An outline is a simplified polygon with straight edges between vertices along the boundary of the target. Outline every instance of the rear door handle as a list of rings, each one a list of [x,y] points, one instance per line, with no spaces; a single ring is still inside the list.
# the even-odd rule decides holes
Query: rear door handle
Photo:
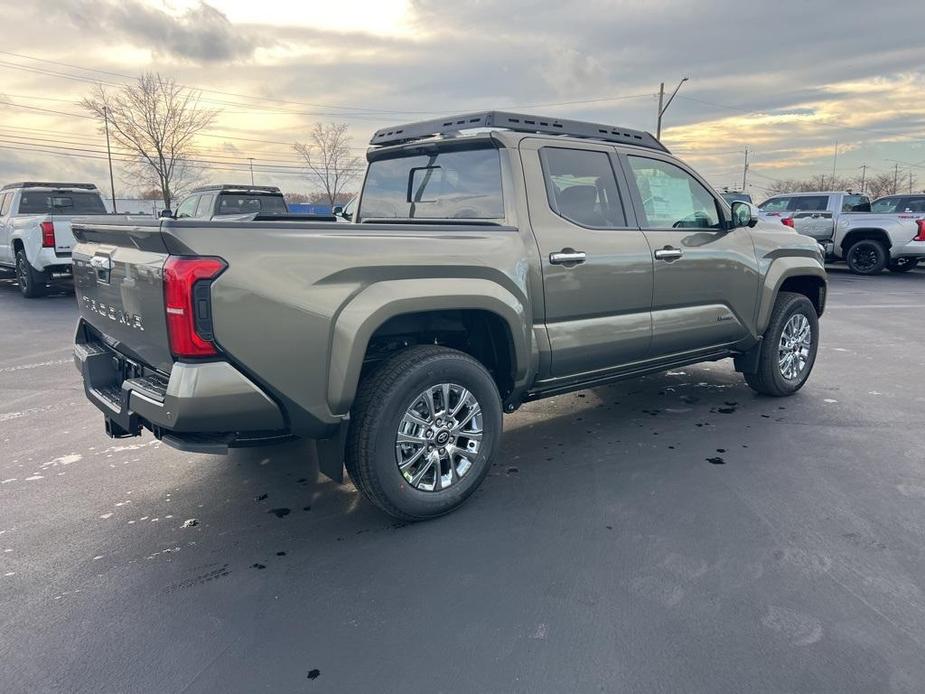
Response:
[[[549,257],[550,264],[577,264],[585,262],[587,256],[585,252],[570,250],[572,249],[563,249],[563,251],[551,253]]]
[[[683,250],[667,246],[662,249],[659,249],[654,252],[654,256],[656,260],[672,261],[681,258],[683,255]]]

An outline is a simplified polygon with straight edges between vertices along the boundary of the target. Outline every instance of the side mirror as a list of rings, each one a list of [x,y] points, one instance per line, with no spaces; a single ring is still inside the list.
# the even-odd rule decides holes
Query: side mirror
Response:
[[[736,201],[731,204],[732,217],[731,228],[748,227],[754,227],[759,220],[757,207],[751,203],[744,201]]]
[[[160,218],[173,218],[174,216],[171,210],[169,209],[165,209],[161,210],[158,216]]]
[[[344,207],[343,205],[334,205],[332,209],[332,215],[336,216],[343,217],[343,213]]]

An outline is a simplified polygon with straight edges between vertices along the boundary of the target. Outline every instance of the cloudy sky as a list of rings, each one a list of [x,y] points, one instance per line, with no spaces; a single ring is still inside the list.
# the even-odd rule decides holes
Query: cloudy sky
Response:
[[[3,42],[0,48],[0,179],[46,178],[106,181],[105,145],[95,123],[76,103],[99,81],[112,87],[150,69],[202,91],[202,105],[220,112],[214,125],[196,142],[203,181],[247,181],[252,157],[258,183],[280,185],[286,192],[311,190],[291,147],[315,121],[348,121],[359,154],[375,127],[491,107],[594,120],[655,131],[658,83],[672,89],[682,76],[689,77],[664,119],[663,141],[720,187],[741,185],[743,151],[750,149],[750,191],[758,198],[772,181],[832,172],[836,143],[838,175],[893,171],[894,165],[925,183],[925,1],[901,0],[861,3],[852,0],[679,0],[554,2],[550,0],[337,0],[331,1],[175,0],[0,0]],[[116,163],[119,196],[129,196],[132,187]]]

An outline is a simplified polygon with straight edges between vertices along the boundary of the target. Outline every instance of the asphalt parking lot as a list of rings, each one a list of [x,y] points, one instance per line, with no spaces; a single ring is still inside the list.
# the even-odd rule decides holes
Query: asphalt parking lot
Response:
[[[471,502],[446,518],[411,526],[393,522],[363,500],[349,483],[340,486],[318,476],[313,449],[305,443],[235,452],[227,456],[192,456],[161,445],[152,438],[107,440],[100,413],[86,401],[69,353],[76,308],[72,294],[24,301],[10,279],[0,283],[0,692],[922,692],[925,683],[925,271],[865,278],[834,268],[816,370],[802,393],[784,401],[755,396],[724,361],[533,403],[506,419],[503,457]]]

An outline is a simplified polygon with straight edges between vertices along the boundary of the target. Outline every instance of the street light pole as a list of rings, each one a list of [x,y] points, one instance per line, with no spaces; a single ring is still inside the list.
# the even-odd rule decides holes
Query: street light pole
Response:
[[[110,182],[111,184],[111,196],[113,211],[115,215],[117,212],[116,199],[115,195],[110,143],[109,129],[108,124],[108,107],[104,105],[104,119],[108,161]]]
[[[662,118],[665,113],[684,82],[688,81],[689,77],[683,77],[674,90],[666,103],[663,106],[664,96],[664,82],[660,83],[659,98],[657,128],[657,139],[661,139],[661,132]]]
[[[747,191],[747,175],[749,167],[748,160],[748,156],[749,152],[746,146],[744,153],[743,179],[742,186],[742,191],[743,193]]]

